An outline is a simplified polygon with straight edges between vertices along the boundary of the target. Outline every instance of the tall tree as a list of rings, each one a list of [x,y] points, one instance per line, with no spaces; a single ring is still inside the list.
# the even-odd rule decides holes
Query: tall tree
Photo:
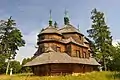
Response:
[[[13,21],[11,17],[7,20],[1,20],[0,23],[0,51],[2,54],[6,54],[6,55],[8,59],[8,64],[10,59],[14,59],[17,53],[16,51],[20,49],[18,48],[21,47],[25,45],[25,41],[22,39],[22,35],[19,29],[17,29],[16,24],[14,19]],[[8,71],[9,63],[7,69],[6,74]]]
[[[101,61],[103,68],[105,71],[107,69],[106,65],[107,63],[107,59],[108,61],[109,57],[111,54],[112,39],[111,32],[110,33],[109,28],[106,24],[104,14],[103,12],[97,11],[97,9],[93,9],[91,13],[92,14],[91,18],[92,20],[92,24],[91,29],[87,30],[88,34],[89,34],[88,37],[90,37],[93,42],[92,42],[94,45],[93,49],[96,54],[94,55],[97,59],[97,60]]]

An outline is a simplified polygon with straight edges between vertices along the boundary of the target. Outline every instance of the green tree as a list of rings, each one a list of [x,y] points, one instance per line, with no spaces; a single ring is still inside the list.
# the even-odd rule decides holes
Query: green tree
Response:
[[[8,58],[9,59],[8,62],[9,63],[10,59],[12,59],[14,59],[17,53],[16,51],[20,49],[18,48],[21,47],[25,45],[25,41],[22,39],[22,35],[19,29],[17,29],[16,25],[15,20],[12,20],[11,17],[7,20],[1,20],[0,23],[0,51],[2,54],[6,54],[6,58]],[[8,64],[6,73],[8,72],[8,70],[9,66],[10,65]]]
[[[22,35],[20,31],[20,30],[15,27],[16,25],[15,20],[12,20],[11,17],[6,21],[4,21],[2,20],[0,24],[0,33],[1,37],[0,35],[2,50],[1,48],[2,52],[2,53],[9,54],[8,58],[9,57],[12,55],[14,56],[16,54],[16,50],[19,50],[19,47],[21,47],[25,45],[25,41],[22,39]]]
[[[21,66],[19,61],[11,61],[10,64],[10,68],[13,68],[13,73],[19,73],[22,67],[23,66]]]
[[[97,60],[101,62],[102,65],[104,70],[108,70],[107,69],[106,65],[108,60],[109,60],[109,58],[111,55],[112,39],[111,32],[110,33],[109,28],[106,24],[104,14],[103,12],[97,11],[97,9],[93,9],[91,13],[92,15],[91,20],[92,18],[92,24],[91,29],[87,30],[88,34],[89,34],[88,37],[90,37],[92,41],[92,46],[93,44],[95,45],[91,48],[95,48],[93,50],[95,51],[93,52],[97,54],[93,55],[95,56]]]
[[[32,58],[24,58],[22,62],[22,66],[23,66],[21,70],[22,73],[28,72],[32,72],[32,69],[29,67],[24,67],[24,65],[28,62],[32,60]]]

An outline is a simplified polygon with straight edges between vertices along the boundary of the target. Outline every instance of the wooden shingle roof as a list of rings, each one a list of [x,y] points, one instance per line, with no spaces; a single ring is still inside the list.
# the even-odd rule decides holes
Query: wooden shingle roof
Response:
[[[58,29],[53,26],[48,26],[47,28],[43,29],[44,30],[40,32],[40,34],[49,33],[56,33],[61,35],[61,34],[58,30]]]
[[[63,53],[52,51],[48,51],[50,52],[44,53],[42,54],[37,57],[31,61],[24,65],[25,66],[31,66],[44,64],[55,63],[70,63],[71,61],[71,57],[66,54],[67,53]]]
[[[101,65],[93,58],[79,58],[73,57],[72,60],[73,63],[77,63],[76,62],[80,64],[84,64],[93,65]]]
[[[71,63],[82,64],[95,65],[99,65],[99,63],[93,58],[81,58],[71,57],[66,53],[57,52],[52,49],[53,48],[48,48],[48,50],[46,50],[46,52],[38,56],[31,61],[25,64],[24,66],[32,66],[45,64],[56,63]]]
[[[59,30],[61,33],[74,32],[79,32],[78,29],[77,29],[71,25],[69,23],[68,25],[64,25],[64,27]]]
[[[69,24],[66,25],[64,25],[63,28],[59,29],[59,32],[62,33],[78,33],[82,35],[84,34],[81,34],[79,30],[74,27],[73,25]]]

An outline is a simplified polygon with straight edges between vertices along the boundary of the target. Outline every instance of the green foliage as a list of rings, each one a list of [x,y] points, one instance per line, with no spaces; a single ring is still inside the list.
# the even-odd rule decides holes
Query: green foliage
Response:
[[[5,62],[6,58],[6,54],[0,54],[0,74],[1,74],[5,73],[7,65],[7,62]],[[11,61],[10,64],[10,68],[13,68],[13,73],[19,73],[22,66],[21,66],[19,61]]]
[[[19,73],[20,71],[22,66],[21,66],[19,61],[11,61],[10,64],[10,68],[13,68],[13,73]]]
[[[4,73],[6,69],[7,65],[6,61],[5,63],[6,55],[4,54],[0,54],[0,74]]]
[[[29,67],[24,67],[24,66],[27,62],[31,61],[32,58],[24,58],[22,62],[22,66],[23,66],[21,69],[22,74],[23,73],[27,73],[25,72],[29,73],[27,72],[32,72],[32,69]]]
[[[88,37],[90,37],[92,40],[92,48],[94,49],[91,49],[95,51],[93,52],[97,54],[94,54],[94,57],[96,57],[96,59],[102,63],[104,69],[106,70],[106,65],[108,61],[110,56],[111,56],[112,39],[111,32],[109,31],[109,27],[106,25],[105,20],[104,13],[97,11],[97,9],[93,9],[91,13],[92,15],[91,20],[92,18],[92,24],[91,29],[87,30],[88,34],[89,34]]]
[[[108,65],[110,69],[110,70],[115,71],[120,71],[120,43],[118,43],[118,45],[114,47],[113,48],[114,51],[113,52],[112,57],[108,64]]]
[[[7,62],[5,62],[6,58],[6,55],[4,54],[0,54],[0,74],[1,74],[5,73],[7,65]],[[10,68],[13,68],[13,73],[19,73],[21,68],[20,62],[18,61],[11,61],[10,64]]]
[[[8,58],[9,57],[12,55],[13,55],[13,59],[17,53],[16,54],[16,50],[19,50],[19,47],[21,47],[25,45],[25,41],[22,39],[22,35],[20,31],[20,30],[15,27],[16,25],[15,20],[12,20],[11,17],[9,19],[5,21],[6,20],[1,20],[0,25],[0,39],[1,43],[0,41],[1,46],[0,44],[1,48],[1,53],[8,54]]]

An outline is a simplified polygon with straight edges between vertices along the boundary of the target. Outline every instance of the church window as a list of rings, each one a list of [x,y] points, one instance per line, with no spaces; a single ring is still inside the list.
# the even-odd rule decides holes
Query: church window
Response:
[[[76,57],[82,57],[80,55],[80,51],[78,50],[76,50]]]
[[[44,36],[40,36],[40,40],[43,40],[44,38]]]
[[[86,58],[86,52],[83,53],[83,58]]]
[[[79,36],[80,41],[81,40],[81,36]]]

